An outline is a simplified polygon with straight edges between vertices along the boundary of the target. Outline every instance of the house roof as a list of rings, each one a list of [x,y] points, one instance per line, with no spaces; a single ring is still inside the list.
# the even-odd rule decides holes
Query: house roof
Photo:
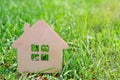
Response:
[[[39,44],[48,44],[52,45],[56,47],[65,48],[63,49],[68,48],[68,46],[66,42],[48,25],[42,20],[37,21],[34,25],[33,24],[31,28],[29,25],[30,24],[25,24],[24,27],[24,32],[12,45],[13,47],[18,48],[25,47],[29,45],[30,44],[34,44],[32,43]]]

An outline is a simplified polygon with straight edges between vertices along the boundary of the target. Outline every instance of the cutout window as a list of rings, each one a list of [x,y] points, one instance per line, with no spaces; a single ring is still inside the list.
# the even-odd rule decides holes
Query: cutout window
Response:
[[[42,45],[41,47],[41,51],[44,52],[48,52],[49,50],[49,46],[47,45]]]
[[[47,54],[41,54],[41,60],[46,61],[48,61],[49,57],[49,55]]]
[[[31,60],[35,61],[39,61],[39,54],[31,54]]]
[[[31,51],[38,52],[39,50],[39,45],[33,44],[31,46]]]
[[[49,50],[49,46],[47,45],[43,45],[39,47],[40,46],[39,45],[33,44],[31,46],[31,50],[33,53],[31,55],[31,60],[33,61],[37,61],[41,60],[44,61],[48,61],[49,60],[49,56],[46,52],[50,51]],[[41,53],[42,52],[42,53],[43,54],[38,54],[39,52]],[[41,52],[40,51],[39,49],[40,48],[41,48]]]

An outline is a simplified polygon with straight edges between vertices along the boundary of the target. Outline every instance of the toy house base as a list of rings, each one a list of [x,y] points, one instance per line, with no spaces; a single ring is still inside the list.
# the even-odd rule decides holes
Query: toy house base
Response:
[[[28,54],[31,52],[24,51],[24,52],[20,50],[20,52],[18,49],[18,53],[22,53],[23,54],[18,54],[18,71],[21,72],[30,72],[34,73],[38,72],[45,73],[53,73],[61,71],[62,67],[62,56],[61,58],[62,54],[55,54],[51,52],[51,55],[49,55],[49,61],[44,61],[40,60],[38,61],[34,61],[30,59],[31,55]],[[25,54],[27,55],[24,55]],[[30,58],[27,58],[28,57]]]
[[[21,72],[30,72],[37,73],[35,72],[49,73],[53,73],[59,71],[57,72],[61,71],[62,67],[62,53],[63,49],[67,49],[68,47],[67,43],[59,36],[57,36],[59,35],[47,25],[44,21],[41,20],[37,22],[31,27],[27,24],[24,25],[24,33],[11,45],[16,48],[17,48],[18,54],[18,71]]]

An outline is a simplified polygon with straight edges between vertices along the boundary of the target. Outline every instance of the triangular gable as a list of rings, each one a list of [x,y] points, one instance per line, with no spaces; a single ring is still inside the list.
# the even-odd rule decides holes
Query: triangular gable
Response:
[[[45,37],[43,38],[46,39],[47,42],[47,38],[45,38],[46,37],[50,37],[51,40],[53,37],[54,40],[52,41],[57,42],[54,44],[58,44],[57,43],[61,45],[61,47],[66,48],[68,48],[68,46],[66,42],[52,29],[48,26],[50,25],[48,25],[42,20],[40,20],[38,21],[31,27],[30,28],[28,24],[25,24],[24,26],[24,30],[25,28],[24,33],[19,37],[21,38],[19,38],[14,42],[12,46],[16,48],[19,48],[21,46],[26,46],[24,45],[28,42],[24,40],[27,40],[29,37],[29,42],[30,40],[34,41],[31,39],[35,38],[36,40],[40,35],[40,39],[41,38]]]

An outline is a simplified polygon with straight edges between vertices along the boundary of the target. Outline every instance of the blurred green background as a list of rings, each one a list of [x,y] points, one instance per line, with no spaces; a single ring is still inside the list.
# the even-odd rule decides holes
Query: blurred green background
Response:
[[[24,80],[37,80],[41,79],[46,80],[80,80],[120,80],[120,0],[0,0],[0,79],[3,80],[13,80],[17,79]],[[17,70],[17,51],[11,47],[11,44],[23,33],[24,29],[23,27],[24,23],[28,23],[32,26],[37,20],[41,20],[41,19],[46,21],[51,27],[53,29],[67,42],[69,46],[70,46],[68,50],[64,50],[63,55],[63,68],[61,72],[59,73],[48,74],[34,73],[19,73]]]

